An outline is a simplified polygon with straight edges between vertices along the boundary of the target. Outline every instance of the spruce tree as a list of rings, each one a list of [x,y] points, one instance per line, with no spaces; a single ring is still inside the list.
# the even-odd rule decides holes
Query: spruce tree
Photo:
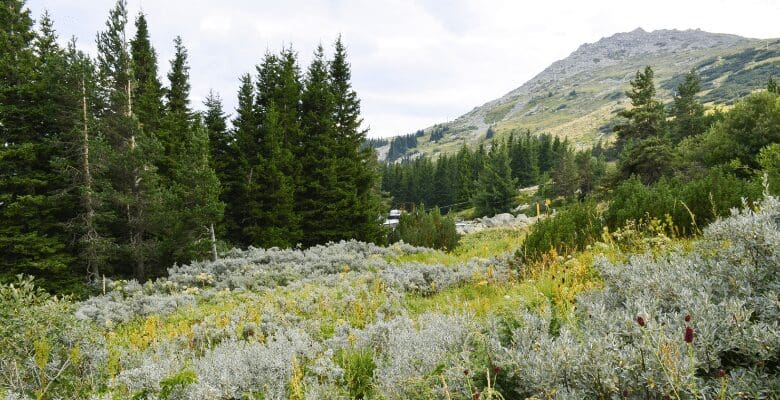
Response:
[[[99,33],[97,42],[99,75],[101,79],[103,93],[108,105],[101,115],[101,132],[108,147],[103,152],[101,162],[106,164],[101,177],[110,182],[99,193],[108,209],[104,214],[103,226],[114,243],[105,250],[110,251],[110,264],[116,265],[119,273],[131,272],[135,278],[142,280],[161,271],[148,269],[158,254],[158,243],[155,236],[161,222],[156,213],[160,210],[163,196],[161,184],[155,165],[159,162],[162,148],[153,135],[142,129],[133,111],[133,91],[134,83],[128,44],[125,33],[127,18],[126,4],[124,0],[119,0],[110,12],[105,31]]]
[[[160,172],[165,180],[169,183],[173,178],[174,170],[177,166],[177,159],[187,135],[186,131],[191,128],[191,111],[189,105],[190,84],[189,79],[189,67],[187,57],[187,51],[182,42],[181,36],[174,39],[174,56],[170,63],[170,72],[168,73],[169,87],[166,94],[165,115],[163,121],[163,127],[158,136],[164,149],[164,155],[160,163]]]
[[[333,153],[336,148],[334,114],[334,98],[330,85],[323,47],[319,46],[307,71],[301,105],[301,120],[302,138],[298,156],[302,171],[296,198],[297,211],[301,218],[301,229],[305,234],[303,245],[312,245],[345,238],[340,218],[344,216],[340,211],[356,204],[348,204],[349,199],[343,197],[344,193],[340,193],[337,184],[341,172],[337,163],[337,155]]]
[[[221,185],[220,199],[225,206],[224,218],[216,227],[219,238],[226,237],[227,231],[226,220],[228,215],[227,209],[231,194],[235,185],[235,173],[237,166],[234,135],[233,131],[228,129],[222,101],[218,94],[210,91],[204,102],[206,110],[203,114],[203,122],[208,134],[210,150],[209,161]]]
[[[253,166],[257,176],[247,185],[248,199],[248,218],[242,225],[243,235],[252,245],[265,248],[276,247],[286,248],[295,245],[301,236],[298,217],[295,211],[295,191],[293,179],[282,171],[282,167],[292,162],[292,153],[283,146],[283,129],[279,122],[279,115],[274,104],[272,102],[263,114],[261,146],[260,151],[254,158]]]
[[[219,199],[220,185],[217,175],[211,165],[208,132],[198,115],[194,120],[189,105],[189,69],[186,49],[183,45],[181,38],[177,37],[174,41],[176,53],[171,61],[171,70],[168,75],[170,88],[167,94],[166,113],[164,120],[164,149],[165,155],[163,165],[164,178],[170,187],[170,192],[166,194],[165,207],[160,216],[165,221],[161,257],[161,265],[168,265],[173,262],[185,262],[195,259],[203,259],[215,246],[212,237],[214,225],[220,222],[223,216],[224,206]]]
[[[571,151],[566,151],[561,155],[557,166],[551,171],[552,185],[550,194],[553,196],[561,196],[565,198],[570,198],[574,195],[578,188],[578,171],[574,153]]]
[[[229,184],[225,187],[226,199],[225,224],[228,240],[234,244],[241,246],[247,246],[251,244],[243,237],[242,226],[248,218],[247,194],[246,187],[251,186],[255,175],[253,163],[254,157],[259,153],[254,112],[255,96],[252,80],[250,74],[245,74],[240,79],[241,83],[238,93],[238,104],[235,117],[232,122],[233,129],[235,161],[233,170],[225,171],[225,174],[230,174]]]
[[[638,175],[643,182],[650,184],[669,172],[671,157],[671,143],[667,140],[665,115],[662,104],[655,98],[655,88],[653,80],[653,70],[648,65],[643,72],[637,72],[635,80],[631,81],[632,89],[626,93],[632,102],[632,108],[622,111],[618,114],[628,120],[614,128],[618,136],[616,145],[621,150],[618,171],[618,179],[626,179],[632,175]],[[685,90],[689,93],[695,89],[695,81],[691,81],[690,87]]]
[[[0,280],[7,280],[19,273],[32,274],[42,278],[42,282],[49,288],[55,288],[58,280],[73,273],[70,269],[74,258],[64,223],[70,218],[72,209],[71,197],[62,193],[66,183],[64,176],[53,164],[54,159],[62,153],[58,146],[62,133],[70,122],[63,113],[64,87],[58,79],[65,65],[63,52],[57,44],[51,21],[46,14],[42,19],[40,36],[36,36],[29,13],[23,1],[7,1],[0,9],[0,125],[0,158],[3,164],[0,173]]]
[[[512,177],[508,153],[506,147],[502,145],[496,144],[492,149],[480,174],[476,193],[472,200],[477,215],[484,216],[491,216],[510,211],[512,203],[516,194],[516,182]]]
[[[159,130],[164,108],[162,99],[164,94],[163,88],[158,76],[157,55],[151,44],[149,34],[148,25],[144,14],[140,12],[135,21],[136,33],[134,38],[131,42],[132,70],[135,80],[133,91],[134,112],[140,123],[142,128],[150,132],[155,132]]]
[[[198,259],[205,259],[209,255],[215,259],[214,226],[220,222],[224,211],[224,205],[219,198],[221,190],[219,180],[210,162],[208,132],[201,120],[197,115],[190,128],[176,133],[182,137],[176,156],[176,163],[171,175],[171,186],[165,211],[166,221],[164,228],[166,248],[164,254],[163,265],[168,265],[172,262],[187,262]]]
[[[673,143],[678,143],[688,136],[695,136],[704,132],[707,128],[703,105],[696,99],[696,95],[700,90],[700,78],[694,69],[685,75],[685,80],[678,86],[677,91],[674,97],[671,109],[671,115],[674,117],[670,131],[670,135]]]
[[[379,182],[375,152],[372,148],[362,146],[366,138],[366,131],[361,128],[362,120],[360,116],[360,101],[351,84],[351,68],[347,60],[346,50],[339,35],[334,45],[334,58],[329,64],[329,80],[334,103],[333,116],[335,127],[336,152],[340,166],[341,176],[337,182],[341,185],[342,196],[346,196],[345,208],[340,211],[342,215],[340,219],[345,237],[350,237],[365,241],[377,241],[381,233],[378,221],[381,214],[381,198],[378,187]]]
[[[631,89],[625,93],[631,100],[632,108],[620,111],[618,115],[626,119],[627,121],[614,127],[614,130],[617,134],[619,147],[629,142],[642,140],[652,137],[657,137],[665,133],[665,118],[663,106],[656,98],[656,90],[654,84],[654,73],[651,67],[647,66],[643,71],[638,71],[634,80],[631,81]]]

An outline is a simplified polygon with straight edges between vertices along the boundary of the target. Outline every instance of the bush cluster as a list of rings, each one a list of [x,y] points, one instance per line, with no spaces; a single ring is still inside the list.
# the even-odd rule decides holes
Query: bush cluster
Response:
[[[402,215],[398,227],[389,234],[390,242],[395,242],[402,241],[411,245],[437,249],[450,250],[454,249],[457,245],[459,240],[459,235],[456,230],[454,219],[450,216],[442,216],[438,207],[434,208],[427,212],[423,206],[417,207],[414,211]]]
[[[622,227],[627,221],[646,222],[653,219],[666,220],[668,215],[671,219],[671,228],[675,234],[686,236],[699,233],[702,228],[720,216],[727,216],[732,208],[743,206],[743,199],[752,203],[761,197],[761,185],[756,182],[746,181],[717,168],[704,173],[699,179],[685,180],[679,177],[673,178],[663,178],[653,186],[646,186],[638,178],[634,177],[620,184],[613,192],[611,202],[604,216],[607,225],[613,230]]]
[[[603,230],[603,221],[602,217],[593,201],[569,204],[550,216],[541,219],[532,227],[525,240],[522,247],[518,252],[518,256],[522,259],[528,261],[540,259],[543,255],[553,250],[559,254],[563,254],[582,249],[598,240]]]
[[[693,246],[632,256],[626,264],[597,260],[602,287],[571,298],[572,318],[562,321],[554,303],[546,297],[481,318],[453,306],[450,312],[410,316],[404,305],[405,296],[427,296],[461,284],[510,283],[509,259],[497,258],[451,266],[389,263],[385,258],[424,250],[404,245],[386,248],[346,241],[307,250],[237,250],[222,260],[174,267],[168,278],[144,284],[120,281],[107,283],[107,294],[79,303],[45,296],[28,281],[0,287],[0,345],[0,398],[186,399],[243,398],[284,399],[355,398],[409,399],[538,398],[585,399],[608,398],[648,399],[775,398],[780,390],[780,301],[780,203],[770,196],[762,202],[712,223]],[[595,216],[593,204],[580,204],[567,218]],[[109,312],[114,309],[124,310],[120,319]],[[568,211],[561,209],[551,221]]]

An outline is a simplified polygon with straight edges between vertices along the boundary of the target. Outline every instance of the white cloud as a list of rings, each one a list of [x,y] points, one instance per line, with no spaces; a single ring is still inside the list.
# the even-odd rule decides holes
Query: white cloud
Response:
[[[193,102],[197,108],[200,100],[212,88],[221,94],[228,110],[234,108],[239,75],[251,71],[265,53],[292,44],[299,53],[304,67],[318,43],[329,44],[341,33],[347,45],[353,69],[353,84],[363,100],[364,118],[373,135],[382,136],[411,132],[455,117],[520,85],[554,61],[565,57],[583,43],[641,26],[647,30],[670,28],[683,29],[693,28],[760,38],[780,37],[780,26],[776,23],[780,2],[772,0],[745,0],[738,2],[723,0],[696,1],[658,0],[651,4],[618,0],[521,2],[513,0],[405,0],[367,1],[359,0],[269,1],[237,0],[218,2],[206,0],[172,0],[160,1],[128,0],[132,16],[142,9],[148,16],[152,38],[160,59],[161,77],[165,77],[172,52],[172,40],[178,33],[182,36],[190,55]],[[101,30],[113,0],[31,0],[28,4],[36,16],[48,7],[62,37],[78,36],[81,47],[93,53],[95,32]]]

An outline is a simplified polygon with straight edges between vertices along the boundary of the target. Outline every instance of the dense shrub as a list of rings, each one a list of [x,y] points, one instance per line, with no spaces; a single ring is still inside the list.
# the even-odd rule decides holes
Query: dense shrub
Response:
[[[687,235],[698,233],[702,228],[720,216],[728,215],[731,209],[742,205],[742,200],[754,201],[761,196],[761,186],[755,182],[745,181],[716,167],[697,179],[686,181],[680,178],[666,178],[651,186],[646,186],[636,178],[632,178],[619,185],[613,193],[611,202],[605,214],[605,221],[612,230],[622,227],[627,221],[648,222],[655,219],[670,223],[674,234]]]
[[[409,213],[403,214],[397,227],[390,235],[390,242],[402,241],[415,246],[420,246],[437,249],[451,250],[457,245],[459,238],[455,225],[454,219],[449,216],[442,216],[438,207],[428,211],[422,206]]]
[[[388,262],[400,252],[426,251],[403,244],[384,248],[356,242],[344,242],[302,250],[236,250],[218,262],[202,262],[171,269],[169,278],[141,284],[134,282],[107,282],[105,295],[78,304],[46,296],[26,281],[0,288],[0,399],[34,399],[41,385],[36,375],[45,370],[51,379],[68,360],[79,360],[78,369],[67,366],[42,398],[165,399],[261,398],[266,399],[342,399],[346,398],[419,399],[444,398],[459,400],[494,398],[497,390],[506,398],[616,399],[775,398],[780,390],[780,301],[780,203],[772,197],[703,228],[701,239],[681,249],[670,243],[657,251],[632,256],[624,265],[597,258],[598,288],[565,299],[572,302],[564,316],[559,302],[546,293],[525,297],[522,293],[535,287],[512,279],[506,258],[479,259],[451,266]],[[479,317],[457,302],[416,315],[404,304],[410,296],[428,295],[469,283],[477,287],[508,288],[500,297],[512,299],[512,306]],[[572,205],[547,218],[545,232],[586,230],[591,237],[600,230],[587,230],[583,220],[599,224],[594,204]],[[560,263],[554,290],[568,291],[569,270],[581,268],[576,259]],[[101,329],[89,319],[103,324],[115,309],[123,317]],[[180,302],[186,294],[196,300]]]
[[[587,245],[594,243],[601,235],[603,228],[602,218],[596,207],[595,203],[591,201],[573,203],[561,209],[549,217],[541,219],[532,227],[518,253],[521,258],[527,260],[536,260],[546,253],[554,249],[558,254],[584,249]]]
[[[79,397],[78,394],[94,389],[95,379],[99,379],[106,359],[105,344],[100,333],[91,325],[77,319],[74,315],[73,303],[67,298],[50,296],[42,289],[35,286],[33,279],[19,276],[14,283],[0,285],[0,399],[5,388],[13,393],[44,398],[54,397],[52,392],[64,397]]]

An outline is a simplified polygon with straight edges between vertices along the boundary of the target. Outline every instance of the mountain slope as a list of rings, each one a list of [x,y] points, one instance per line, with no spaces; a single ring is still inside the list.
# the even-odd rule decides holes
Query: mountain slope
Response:
[[[780,39],[763,40],[751,39],[734,35],[710,33],[697,30],[662,30],[647,32],[640,28],[626,33],[619,33],[591,44],[584,44],[566,58],[555,62],[532,79],[501,97],[476,108],[451,122],[424,129],[425,134],[419,137],[417,148],[409,150],[408,155],[446,153],[454,151],[464,143],[475,144],[486,140],[486,132],[491,125],[497,137],[503,137],[515,129],[529,129],[533,132],[547,132],[570,139],[580,148],[610,137],[617,111],[625,107],[628,100],[624,94],[637,71],[648,65],[654,67],[659,96],[668,101],[685,73],[694,68],[701,74],[703,87],[702,98],[711,107],[729,105],[736,99],[765,84],[770,75],[780,76]],[[446,131],[443,135],[431,135],[442,129]]]

